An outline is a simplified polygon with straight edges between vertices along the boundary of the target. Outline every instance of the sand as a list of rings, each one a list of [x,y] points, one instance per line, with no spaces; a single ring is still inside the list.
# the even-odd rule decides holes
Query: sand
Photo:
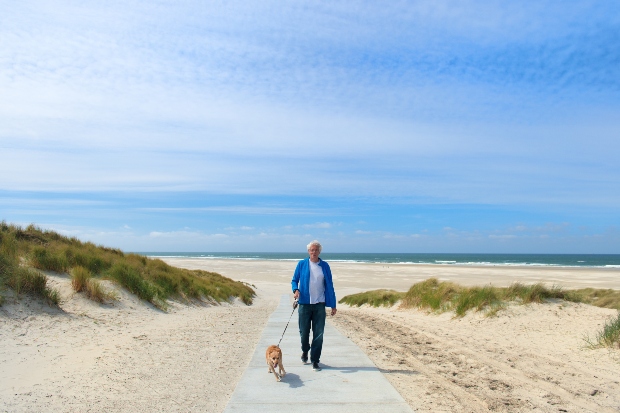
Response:
[[[123,411],[222,412],[251,356],[267,319],[277,305],[280,295],[289,293],[294,261],[166,259],[173,266],[207,269],[254,285],[258,294],[252,307],[237,302],[216,306],[174,303],[166,314],[119,289],[120,300],[112,305],[100,305],[72,292],[67,276],[49,273],[51,284],[60,290],[63,301],[60,310],[26,299],[17,304],[9,297],[0,312],[0,412],[60,411],[118,412]],[[583,337],[593,336],[616,311],[584,305],[558,302],[539,305],[511,306],[494,319],[473,313],[461,319],[409,310],[339,307],[338,315],[327,320],[360,346],[416,412],[538,411],[547,412],[620,412],[620,350],[588,349]],[[404,291],[413,283],[433,276],[467,285],[544,282],[570,288],[590,287],[620,289],[620,269],[594,269],[507,267],[475,267],[331,263],[337,296],[383,287]],[[109,282],[106,287],[118,289]]]

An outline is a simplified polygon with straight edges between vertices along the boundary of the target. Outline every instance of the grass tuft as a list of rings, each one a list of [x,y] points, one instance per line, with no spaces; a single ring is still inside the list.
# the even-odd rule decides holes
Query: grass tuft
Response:
[[[620,311],[617,317],[608,321],[603,328],[603,330],[598,334],[597,339],[598,343],[602,346],[609,347],[616,347],[620,348]]]
[[[404,293],[391,290],[373,290],[375,291],[370,291],[346,296],[338,302],[347,304],[351,306],[355,306],[359,307],[365,304],[375,307],[384,306],[392,306],[397,302],[402,299]]]
[[[459,293],[455,295],[451,301],[450,306],[454,308],[456,316],[461,317],[465,315],[470,310],[480,311],[489,307],[499,308],[502,299],[500,289],[490,286],[480,287],[462,288]]]
[[[71,269],[71,280],[72,286],[75,292],[80,292],[85,291],[88,280],[92,277],[88,269],[78,266]]]
[[[431,278],[415,284],[406,292],[401,305],[404,308],[422,308],[437,312],[447,311],[451,302],[458,294],[463,289],[459,285],[447,282],[440,282],[435,278]]]
[[[589,337],[584,337],[584,339],[588,345],[588,347],[593,349],[602,347],[615,348],[620,348],[620,312],[619,310],[617,317],[609,319],[604,325],[602,330],[598,332],[595,339],[593,340]]]
[[[58,306],[60,302],[60,296],[58,291],[47,286],[47,277],[42,273],[31,268],[17,267],[13,271],[10,277],[5,280],[6,285],[10,288],[14,290],[17,295],[26,294],[45,299],[50,305]]]
[[[101,303],[118,300],[118,296],[115,292],[111,291],[106,291],[101,284],[99,280],[93,278],[89,278],[86,282],[85,289],[86,294],[88,298],[94,301]]]

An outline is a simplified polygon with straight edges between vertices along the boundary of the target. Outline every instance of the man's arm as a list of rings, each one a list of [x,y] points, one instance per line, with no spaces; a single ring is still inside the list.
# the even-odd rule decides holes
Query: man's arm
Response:
[[[336,315],[337,311],[336,306],[336,298],[333,283],[333,278],[329,264],[328,265],[325,261],[324,266],[325,279],[324,280],[325,284],[325,288],[326,300],[331,307],[331,314],[332,316]]]
[[[296,268],[291,282],[292,290],[294,294],[295,299],[298,299],[300,294],[299,290],[299,286],[300,272],[301,274],[300,267],[300,263],[298,263]]]

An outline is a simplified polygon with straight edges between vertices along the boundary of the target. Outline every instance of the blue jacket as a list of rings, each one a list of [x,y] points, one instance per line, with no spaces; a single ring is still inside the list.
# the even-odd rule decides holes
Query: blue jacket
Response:
[[[310,295],[309,291],[310,279],[309,257],[298,262],[292,281],[292,288],[293,292],[298,289],[300,293],[298,300],[299,304],[310,304]],[[332,278],[332,274],[328,263],[319,258],[319,264],[323,270],[325,286],[325,306],[331,308],[336,308],[336,298]]]

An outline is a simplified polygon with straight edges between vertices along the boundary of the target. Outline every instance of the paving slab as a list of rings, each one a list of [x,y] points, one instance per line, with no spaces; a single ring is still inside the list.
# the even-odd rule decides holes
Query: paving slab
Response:
[[[350,340],[328,323],[326,323],[320,371],[314,371],[311,364],[303,364],[300,359],[301,354],[297,310],[293,314],[280,346],[283,352],[283,364],[287,374],[278,383],[272,373],[268,373],[265,357],[266,348],[273,344],[278,344],[292,311],[292,296],[283,295],[278,307],[270,317],[250,362],[226,407],[224,413],[293,412],[334,413],[348,412],[365,413],[412,413],[413,411],[367,356]]]

